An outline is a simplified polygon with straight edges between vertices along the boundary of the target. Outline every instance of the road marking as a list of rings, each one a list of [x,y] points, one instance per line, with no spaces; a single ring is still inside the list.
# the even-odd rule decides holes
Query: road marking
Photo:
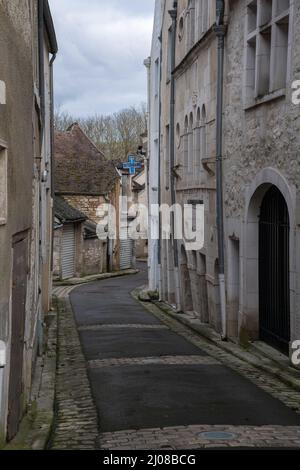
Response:
[[[151,357],[117,358],[113,358],[94,360],[89,361],[88,364],[90,369],[94,369],[110,367],[125,366],[134,366],[138,365],[142,366],[149,365],[220,365],[220,362],[215,359],[208,356],[190,355],[192,356],[171,356]]]
[[[162,325],[132,324],[103,324],[99,325],[92,325],[80,326],[77,330],[82,332],[87,331],[98,331],[110,329],[134,329],[155,330],[169,330],[169,329],[166,325]]]

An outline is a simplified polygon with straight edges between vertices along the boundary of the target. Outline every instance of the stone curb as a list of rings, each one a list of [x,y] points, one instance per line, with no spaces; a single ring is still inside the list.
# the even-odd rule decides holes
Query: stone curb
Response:
[[[257,369],[270,374],[295,390],[300,391],[300,371],[291,367],[284,368],[277,362],[273,360],[262,352],[260,349],[255,347],[250,344],[247,349],[229,340],[227,341],[223,341],[220,335],[207,325],[201,324],[199,320],[193,319],[182,313],[178,313],[168,304],[164,302],[150,299],[144,300],[145,287],[142,287],[132,292],[133,296],[146,306],[149,301],[161,311],[181,323],[211,342],[217,347],[241,360],[246,362]]]
[[[219,335],[206,325],[199,324],[186,316],[175,312],[169,305],[158,301],[152,301],[152,303],[162,311],[190,328],[212,342],[225,351],[257,368],[274,376],[285,384],[294,388],[295,390],[300,391],[300,374],[297,370],[293,371],[293,375],[288,371],[279,366],[276,362],[264,355],[263,353],[259,354],[259,350],[255,349],[255,354],[245,349],[231,341],[223,341]],[[295,374],[299,375],[299,378],[294,377]],[[252,348],[250,344],[250,350],[254,350]]]
[[[139,273],[139,270],[135,269],[127,269],[129,270],[118,271],[109,273],[105,273],[96,275],[88,276],[81,278],[73,278],[68,280],[62,281],[55,281],[54,283],[54,287],[65,286],[75,286],[92,282],[94,281],[108,279],[116,277],[120,277],[128,275],[133,275]]]
[[[38,358],[33,381],[31,401],[26,415],[22,420],[18,434],[10,443],[5,446],[3,450],[45,450],[51,435],[54,418],[54,407],[55,389],[56,367],[57,339],[57,311],[55,310],[45,317],[46,329],[45,333],[46,337],[46,345],[44,354]]]

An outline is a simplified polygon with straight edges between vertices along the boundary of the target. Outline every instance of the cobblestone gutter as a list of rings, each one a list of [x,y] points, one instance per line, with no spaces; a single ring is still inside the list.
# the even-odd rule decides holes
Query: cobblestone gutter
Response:
[[[221,341],[220,336],[205,325],[200,326],[194,321],[190,319],[185,315],[176,313],[171,307],[162,302],[145,298],[145,291],[141,288],[133,291],[132,295],[138,300],[153,314],[174,331],[199,347],[209,355],[240,374],[295,411],[300,413],[300,383],[295,376],[299,375],[298,371],[291,373],[288,370],[285,372],[266,357],[260,357],[234,343]]]
[[[49,440],[53,423],[54,413],[53,407],[55,392],[56,361],[57,341],[57,312],[55,311],[48,314],[45,320],[46,325],[45,334],[45,342],[46,346],[43,356],[38,358],[37,361],[33,384],[30,404],[28,408],[28,411],[21,424],[19,432],[15,438],[8,444],[4,448],[4,450],[20,450],[25,449],[42,450],[46,448]]]
[[[97,412],[93,400],[88,379],[86,366],[70,303],[66,292],[65,297],[56,298],[58,314],[58,345],[55,402],[55,413],[54,424],[50,441],[48,446],[50,449],[73,450],[92,450],[96,449],[96,442],[98,434]]]

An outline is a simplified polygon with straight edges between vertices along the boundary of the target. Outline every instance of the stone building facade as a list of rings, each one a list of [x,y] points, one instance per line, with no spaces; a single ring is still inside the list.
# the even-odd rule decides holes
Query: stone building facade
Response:
[[[299,23],[300,4],[293,0],[237,0],[225,2],[225,47],[223,121],[223,159],[226,307],[226,335],[245,342],[259,339],[287,354],[291,351],[292,341],[300,338],[300,267],[299,191],[300,173],[299,142],[299,105],[292,104],[293,82],[299,79],[300,36]],[[153,189],[158,188],[157,200],[172,205],[172,172],[175,189],[175,201],[182,206],[187,203],[204,202],[205,218],[205,238],[203,250],[187,250],[185,240],[163,240],[159,217],[150,217],[150,231],[160,233],[160,240],[150,243],[150,259],[158,259],[158,266],[150,277],[149,289],[158,288],[162,299],[176,305],[177,309],[192,313],[221,332],[218,277],[218,243],[216,216],[216,137],[217,55],[218,47],[215,30],[217,2],[201,0],[162,1],[156,1],[156,8],[151,57],[148,64],[150,85],[149,98],[150,113],[149,126],[150,158],[150,204]],[[175,65],[171,67],[172,22],[169,13],[170,9],[174,11],[176,32]],[[174,141],[170,132],[172,102],[170,94],[172,79],[174,80]],[[174,247],[178,252],[178,277],[174,263]],[[174,145],[175,161],[171,160]]]
[[[87,215],[79,211],[69,204],[62,198],[56,195],[54,205],[54,212],[55,216],[54,223],[53,252],[53,275],[55,279],[64,280],[73,277],[83,277],[107,272],[108,268],[108,263],[107,240],[102,240],[97,237],[97,224],[88,219]],[[70,257],[70,244],[66,244],[66,235],[73,238],[71,247],[73,251]]]
[[[84,232],[82,232],[83,239],[80,245],[81,249],[76,251],[76,258],[74,262],[74,275],[95,274],[119,269],[120,265],[119,214],[119,199],[121,192],[121,186],[120,175],[112,162],[107,160],[103,154],[98,150],[82,130],[79,125],[75,123],[65,132],[55,132],[55,193],[70,206],[84,214],[89,222],[89,232],[93,232],[94,236],[84,237]],[[114,205],[116,214],[116,238],[112,239],[98,240],[95,227],[107,217],[106,204]],[[97,255],[95,260],[90,259],[93,253]],[[84,251],[88,244],[90,249]],[[101,272],[97,271],[101,266]],[[91,263],[88,265],[89,258]]]
[[[153,195],[162,204],[174,205],[174,201],[171,196],[171,172],[175,173],[175,202],[183,209],[185,204],[195,205],[204,203],[205,217],[205,245],[199,250],[191,250],[187,245],[187,240],[160,240],[160,264],[155,287],[160,289],[161,298],[176,306],[180,310],[191,312],[203,321],[208,322],[219,330],[220,324],[218,309],[218,283],[216,266],[217,262],[215,215],[215,171],[214,167],[215,145],[216,39],[212,27],[214,23],[215,13],[212,2],[196,2],[180,1],[178,3],[171,1],[156,1],[156,8],[150,70],[150,178],[149,191],[159,192],[159,196]],[[168,12],[175,8],[176,13],[175,66],[173,73],[175,84],[175,107],[174,138],[175,158],[173,169],[170,160],[170,152],[172,144],[170,137],[170,125],[171,47],[172,21]],[[157,242],[150,242],[150,259],[157,257]],[[174,266],[174,246],[176,242],[178,254],[178,267]],[[157,220],[153,220],[149,223],[152,231],[157,225]],[[161,235],[164,228],[160,227]]]
[[[260,338],[288,354],[292,340],[300,339],[300,229],[299,225],[300,147],[300,107],[292,103],[293,81],[299,79],[300,55],[300,4],[296,1],[243,1],[230,2],[228,13],[228,25],[225,54],[226,59],[224,117],[224,167],[227,265],[227,295],[228,335],[252,339]]]
[[[44,318],[49,310],[51,287],[52,216],[52,123],[53,103],[52,84],[53,78],[52,68],[57,49],[56,39],[48,2],[44,0],[30,0],[26,2],[0,0],[0,209],[0,357],[0,440],[12,439],[17,432],[29,401],[36,357],[42,351]]]

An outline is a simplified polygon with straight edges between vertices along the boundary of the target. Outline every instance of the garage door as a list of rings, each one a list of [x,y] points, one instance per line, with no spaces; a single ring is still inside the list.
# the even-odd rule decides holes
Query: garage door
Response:
[[[132,267],[133,249],[133,240],[127,239],[129,240],[121,240],[120,245],[120,270],[129,269]]]
[[[75,232],[74,225],[73,224],[69,225],[65,225],[63,228],[62,252],[62,278],[67,279],[73,277],[75,273]]]

